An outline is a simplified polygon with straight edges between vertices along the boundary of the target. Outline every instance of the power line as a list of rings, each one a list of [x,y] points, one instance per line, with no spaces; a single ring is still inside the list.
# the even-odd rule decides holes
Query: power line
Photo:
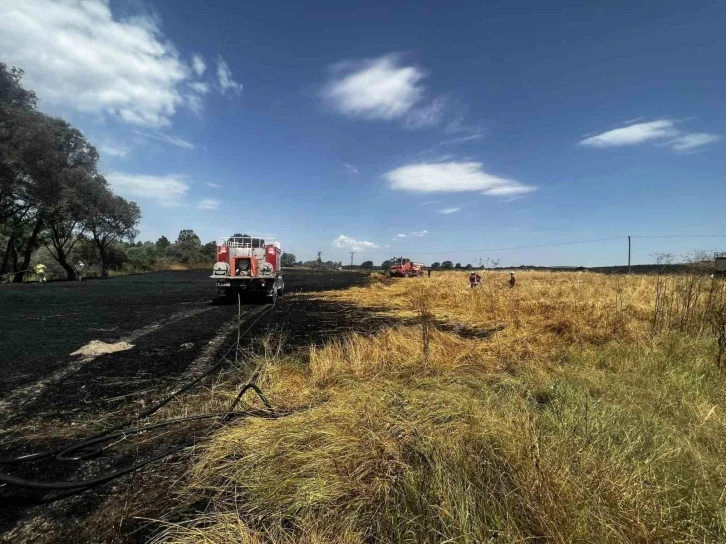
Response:
[[[590,243],[617,240],[625,240],[629,236],[623,235],[613,237],[565,242],[510,247],[494,248],[489,248],[473,250],[449,251],[409,252],[403,251],[408,255],[436,255],[491,252],[552,247]],[[635,235],[630,238],[648,238],[652,239],[659,238],[726,238],[726,234],[720,235]],[[399,250],[395,252],[359,252],[359,254],[378,255],[396,255],[403,252]]]
[[[627,239],[627,236],[619,236],[615,237],[596,239],[575,241],[556,243],[522,246],[498,248],[490,248],[474,250],[448,251],[418,252],[403,252],[409,255],[421,255],[475,253],[498,251],[539,248],[588,243],[615,240]],[[394,253],[392,252],[360,252],[366,254],[378,254],[395,255],[401,253],[400,250]]]

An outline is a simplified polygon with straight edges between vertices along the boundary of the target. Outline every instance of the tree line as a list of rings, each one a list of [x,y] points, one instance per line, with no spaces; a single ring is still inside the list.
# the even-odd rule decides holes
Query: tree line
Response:
[[[72,280],[75,276],[74,258],[83,252],[97,255],[103,277],[109,274],[120,245],[134,240],[141,215],[138,205],[114,194],[105,178],[98,170],[98,153],[81,132],[62,119],[50,116],[37,110],[36,93],[21,86],[23,71],[0,63],[0,276],[11,273],[14,282],[20,282],[30,266],[33,253],[43,247]]]

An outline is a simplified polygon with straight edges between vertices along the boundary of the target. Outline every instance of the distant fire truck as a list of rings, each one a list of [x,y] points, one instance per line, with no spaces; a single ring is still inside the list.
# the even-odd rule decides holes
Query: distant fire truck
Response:
[[[423,276],[425,265],[421,263],[416,263],[407,258],[400,257],[391,259],[388,270],[388,275],[392,277],[400,277]]]
[[[270,297],[283,295],[284,289],[281,264],[281,251],[279,241],[246,235],[242,236],[222,237],[217,240],[217,261],[214,266],[211,278],[217,280],[217,288],[220,295],[229,296],[246,293],[258,293]]]

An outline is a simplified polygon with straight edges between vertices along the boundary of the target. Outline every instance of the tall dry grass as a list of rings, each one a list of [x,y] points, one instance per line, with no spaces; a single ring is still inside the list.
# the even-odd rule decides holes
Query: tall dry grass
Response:
[[[256,356],[261,386],[275,406],[295,412],[278,420],[249,420],[224,428],[200,449],[183,496],[190,503],[206,503],[204,513],[163,528],[158,542],[498,542],[722,542],[726,540],[726,427],[724,378],[714,360],[718,352],[717,311],[725,282],[689,278],[621,277],[571,273],[521,273],[516,289],[508,289],[505,274],[486,274],[483,289],[468,290],[464,274],[450,273],[429,279],[390,281],[374,278],[368,287],[325,293],[323,297],[381,309],[400,317],[402,323],[375,336],[351,335],[310,350],[305,359],[288,359],[269,342]],[[499,332],[483,337],[446,332],[446,324]],[[662,296],[674,298],[664,319],[656,314]],[[664,296],[659,280],[670,285]]]

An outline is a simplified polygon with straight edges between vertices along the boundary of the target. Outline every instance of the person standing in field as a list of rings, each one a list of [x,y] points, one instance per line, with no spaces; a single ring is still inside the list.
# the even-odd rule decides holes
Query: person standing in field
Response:
[[[427,270],[427,276],[430,277],[431,277],[431,270],[430,266]]]
[[[79,259],[76,265],[76,273],[78,281],[82,281],[83,277],[83,271],[85,266],[83,262]]]
[[[510,287],[510,288],[514,288],[516,284],[516,281],[515,276],[513,271],[511,272],[510,273],[510,277],[508,282]]]
[[[470,284],[470,288],[473,288],[480,287],[481,283],[481,276],[477,273],[473,271],[472,271],[469,277]]]
[[[45,283],[46,281],[46,266],[41,263],[39,263],[35,265],[34,270],[35,274],[38,278],[38,282]]]

